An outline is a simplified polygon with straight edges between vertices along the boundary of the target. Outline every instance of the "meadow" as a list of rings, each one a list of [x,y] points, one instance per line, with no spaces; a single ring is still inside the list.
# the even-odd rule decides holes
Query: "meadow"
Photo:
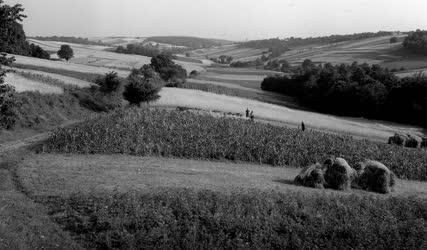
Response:
[[[404,179],[426,181],[427,177],[427,155],[423,149],[409,149],[396,146],[354,139],[348,136],[341,136],[313,131],[302,132],[298,129],[276,127],[271,125],[230,118],[217,118],[207,115],[199,115],[188,112],[182,112],[153,109],[136,109],[124,110],[68,128],[57,129],[43,146],[43,151],[57,153],[110,154],[126,154],[142,156],[152,155],[170,157],[239,161],[261,163],[285,167],[289,166],[298,167],[303,167],[316,162],[322,162],[330,156],[346,158],[351,165],[365,159],[371,159],[380,161],[390,168],[400,178]]]

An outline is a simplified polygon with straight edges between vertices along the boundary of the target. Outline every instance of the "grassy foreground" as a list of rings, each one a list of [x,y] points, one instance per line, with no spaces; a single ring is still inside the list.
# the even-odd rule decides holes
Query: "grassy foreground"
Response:
[[[329,156],[343,157],[353,164],[366,158],[380,161],[394,171],[399,178],[426,181],[427,177],[427,153],[420,149],[409,149],[390,145],[359,140],[347,137],[312,131],[301,132],[297,129],[285,128],[238,119],[226,118],[217,118],[207,115],[197,115],[190,112],[182,112],[157,109],[134,109],[123,110],[72,127],[57,130],[44,145],[44,151],[61,153],[110,154],[119,153],[143,156],[149,155],[168,156],[196,159],[221,159],[269,164],[273,165],[302,167],[315,162],[322,162]]]
[[[196,191],[185,189],[164,189],[155,193],[97,194],[88,195],[76,194],[68,198],[40,198],[44,204],[48,205],[51,217],[66,230],[70,231],[84,248],[111,249],[135,249],[139,248],[150,249],[204,249],[209,248],[232,249],[319,249],[425,249],[427,245],[427,203],[415,198],[393,198],[379,199],[371,197],[318,195],[312,196],[294,192],[284,193],[251,191],[227,194],[210,191]]]

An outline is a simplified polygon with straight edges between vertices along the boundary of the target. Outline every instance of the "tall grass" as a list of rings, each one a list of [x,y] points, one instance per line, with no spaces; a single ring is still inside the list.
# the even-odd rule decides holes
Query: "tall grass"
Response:
[[[73,195],[69,198],[47,198],[42,201],[50,206],[50,213],[55,221],[77,238],[84,248],[95,249],[427,249],[427,202],[413,198],[389,198],[381,199],[368,196],[349,195],[345,196],[317,194],[263,192],[252,190],[246,193],[238,193],[224,194],[220,192],[167,189],[151,194],[132,193],[108,195]]]
[[[74,153],[82,153],[89,154],[102,153],[106,154],[119,153],[144,156],[148,155],[169,156],[200,159],[222,159],[270,164],[277,166],[289,166],[302,167],[315,162],[322,162],[327,158],[333,156],[346,158],[350,164],[366,159],[378,160],[385,164],[400,178],[427,181],[427,153],[420,149],[410,149],[379,143],[370,142],[365,140],[356,140],[351,137],[334,135],[315,131],[307,131],[303,132],[297,129],[277,127],[268,124],[254,123],[246,120],[227,118],[217,118],[207,115],[199,115],[189,112],[168,111],[157,109],[133,109],[118,112],[68,128],[57,130],[44,146],[46,152]]]

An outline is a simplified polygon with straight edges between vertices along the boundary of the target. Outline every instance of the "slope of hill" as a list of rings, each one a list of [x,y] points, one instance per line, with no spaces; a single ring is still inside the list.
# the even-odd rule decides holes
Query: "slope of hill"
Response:
[[[155,36],[151,37],[147,37],[146,41],[150,41],[158,43],[169,44],[176,46],[184,46],[193,49],[207,48],[215,46],[219,46],[223,45],[232,44],[233,42],[225,40],[194,37],[182,36]]]

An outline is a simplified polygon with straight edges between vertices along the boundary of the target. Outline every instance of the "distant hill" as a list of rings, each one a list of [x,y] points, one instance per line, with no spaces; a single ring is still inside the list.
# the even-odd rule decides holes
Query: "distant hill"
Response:
[[[102,46],[106,45],[106,44],[100,41],[92,41],[87,38],[77,37],[54,36],[45,36],[47,37],[40,36],[37,36],[33,37],[28,37],[34,39],[41,41],[55,41],[67,43],[72,43],[88,45],[98,45]]]
[[[153,36],[155,37],[150,37],[145,40],[146,41],[150,41],[152,42],[168,44],[176,46],[184,46],[193,49],[198,49],[207,48],[215,46],[219,46],[224,45],[231,44],[234,42],[225,40],[218,39],[200,38],[196,37],[178,36]]]

